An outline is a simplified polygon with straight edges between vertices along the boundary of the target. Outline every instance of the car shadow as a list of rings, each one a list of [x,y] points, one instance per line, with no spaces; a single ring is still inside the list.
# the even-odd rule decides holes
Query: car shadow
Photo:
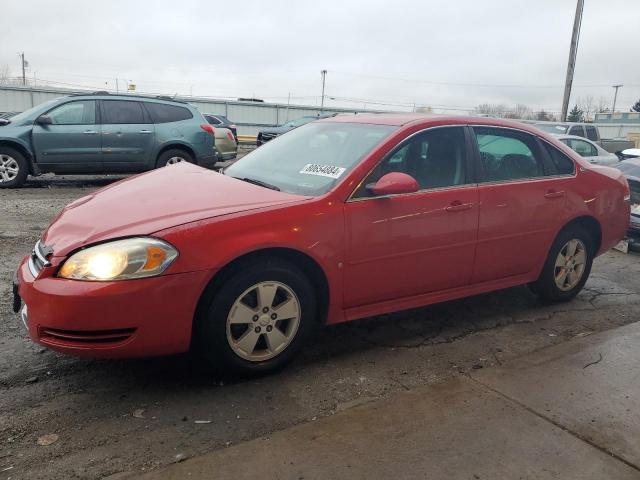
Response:
[[[26,189],[57,188],[98,188],[106,186],[110,184],[128,177],[128,175],[106,175],[94,176],[76,175],[60,176],[44,175],[40,177],[29,177],[27,181],[21,188]]]

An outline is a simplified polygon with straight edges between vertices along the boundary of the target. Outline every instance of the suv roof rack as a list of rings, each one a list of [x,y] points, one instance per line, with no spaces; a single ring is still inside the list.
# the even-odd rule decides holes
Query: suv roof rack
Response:
[[[93,91],[95,92],[79,93],[73,93],[68,96],[72,97],[97,95],[112,96],[127,97],[143,99],[157,99],[166,101],[170,101],[178,103],[188,104],[188,102],[182,100],[178,100],[173,97],[168,96],[164,95],[155,95],[157,96],[149,95],[130,94],[122,93],[116,93],[105,91]]]

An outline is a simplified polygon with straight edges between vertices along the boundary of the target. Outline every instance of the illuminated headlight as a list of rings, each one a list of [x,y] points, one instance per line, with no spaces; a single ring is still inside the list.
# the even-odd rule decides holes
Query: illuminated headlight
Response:
[[[76,280],[101,281],[123,280],[155,276],[161,274],[172,262],[178,255],[177,250],[166,242],[152,238],[130,238],[106,243],[85,249],[77,252],[64,262],[58,273],[59,277]]]
[[[636,205],[631,205],[631,213],[636,215],[640,215],[640,204],[634,204]]]

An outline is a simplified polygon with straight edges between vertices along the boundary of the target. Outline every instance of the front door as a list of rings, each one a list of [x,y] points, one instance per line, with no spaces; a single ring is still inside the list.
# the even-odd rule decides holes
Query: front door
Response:
[[[463,127],[444,127],[430,129],[413,136],[401,144],[377,166],[345,205],[348,236],[347,260],[345,267],[345,306],[349,308],[467,285],[470,281],[473,267],[478,223],[478,192],[470,170]],[[403,172],[415,178],[421,188],[418,192],[377,198],[365,187],[392,171]]]
[[[155,140],[155,126],[140,102],[132,100],[102,100],[102,145],[105,170],[117,172],[132,172],[146,170],[151,166],[151,157]]]
[[[34,124],[33,131],[33,143],[37,162],[43,171],[51,171],[59,173],[84,173],[102,170],[101,135],[100,126],[96,120],[96,100],[79,100],[65,103],[54,108],[46,114],[50,118],[52,123],[44,125]]]

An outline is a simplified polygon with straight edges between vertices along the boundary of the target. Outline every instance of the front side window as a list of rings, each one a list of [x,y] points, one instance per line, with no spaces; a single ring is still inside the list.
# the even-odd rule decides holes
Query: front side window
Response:
[[[52,125],[88,125],[95,124],[96,114],[95,101],[76,101],[67,103],[53,109],[47,114],[52,121]]]
[[[496,181],[504,181],[540,177],[544,175],[543,164],[536,139],[532,136],[523,132],[506,129],[486,127],[473,127],[481,159],[485,181],[489,182]]]
[[[586,130],[587,138],[593,141],[597,141],[598,139],[598,132],[595,126],[585,126]]]
[[[597,149],[591,144],[585,141],[576,139],[567,139],[562,141],[565,143],[573,150],[583,157],[593,157],[598,155]]]
[[[138,124],[147,123],[144,118],[144,114],[140,103],[135,101],[106,100],[102,102],[103,108],[103,124]]]
[[[430,129],[413,137],[398,147],[373,170],[355,193],[353,198],[359,198],[373,195],[366,187],[375,183],[385,174],[393,172],[405,173],[417,180],[420,190],[449,187],[467,184],[466,153],[464,131],[462,127],[447,127]]]
[[[235,178],[264,183],[283,191],[296,194],[314,196],[326,193],[352,170],[372,149],[398,128],[394,126],[353,123],[323,122],[314,122],[291,131],[280,136],[248,154],[225,170],[225,174]]]

